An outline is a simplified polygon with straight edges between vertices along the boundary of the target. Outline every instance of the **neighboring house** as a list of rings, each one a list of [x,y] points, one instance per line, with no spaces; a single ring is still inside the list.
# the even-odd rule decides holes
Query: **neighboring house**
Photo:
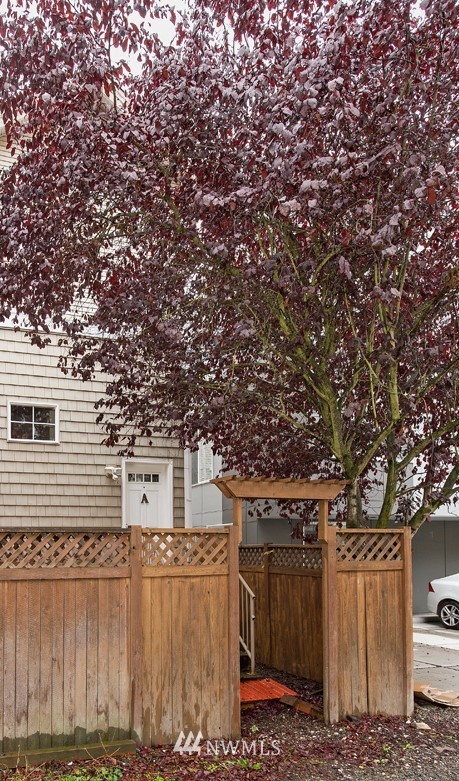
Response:
[[[232,502],[224,496],[218,488],[210,482],[212,478],[224,474],[221,457],[213,454],[210,444],[201,443],[198,450],[192,453],[192,525],[198,527],[232,523]],[[285,543],[299,542],[291,538],[290,533],[292,527],[286,519],[280,518],[275,506],[269,514],[264,513],[262,518],[257,517],[256,512],[257,504],[262,508],[263,502],[254,502],[250,504],[243,503],[243,517],[242,544]],[[313,533],[314,527],[305,527],[305,533]]]
[[[185,506],[185,481],[189,478],[188,457],[173,439],[157,437],[152,446],[140,441],[134,458],[120,458],[114,450],[102,445],[103,431],[96,423],[97,413],[93,404],[104,395],[104,378],[83,382],[61,372],[57,366],[60,350],[55,336],[52,345],[43,350],[31,345],[25,332],[3,327],[0,331],[0,527],[116,527],[137,524],[147,527],[183,527],[187,521]]]
[[[427,608],[428,583],[432,579],[459,572],[459,507],[451,509],[445,506],[435,513],[432,520],[424,523],[413,538],[413,604],[414,612],[425,612]],[[192,456],[194,465],[192,472],[192,521],[194,526],[209,525],[231,522],[231,504],[209,480],[222,473],[222,463],[220,458],[212,454],[210,446],[206,444],[201,446]],[[286,520],[280,518],[274,505],[270,515],[260,518],[248,512],[248,508],[244,503],[243,510],[243,544],[258,544],[269,543],[286,544],[299,541],[291,538],[291,524]],[[381,499],[381,493],[373,490],[369,504],[370,513],[376,516]],[[307,526],[306,531],[312,531]]]

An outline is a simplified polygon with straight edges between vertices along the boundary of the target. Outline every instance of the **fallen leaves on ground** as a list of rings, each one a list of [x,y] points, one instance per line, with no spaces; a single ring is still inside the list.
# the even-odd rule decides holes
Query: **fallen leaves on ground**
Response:
[[[413,720],[397,717],[364,717],[328,726],[275,700],[254,705],[243,710],[241,740],[231,742],[218,740],[200,742],[200,753],[180,754],[170,746],[140,747],[136,754],[70,763],[50,763],[41,767],[15,771],[3,771],[3,781],[207,781],[212,778],[221,781],[328,781],[338,778],[372,778],[399,777],[408,772],[414,779],[417,767],[426,763],[425,757],[434,757],[435,768],[441,770],[442,761],[450,770],[458,755],[459,709],[444,708],[426,703],[417,706]],[[320,706],[319,684],[271,670],[263,670],[263,674],[285,683],[305,699]],[[431,730],[421,731],[416,728],[416,721],[428,724]]]

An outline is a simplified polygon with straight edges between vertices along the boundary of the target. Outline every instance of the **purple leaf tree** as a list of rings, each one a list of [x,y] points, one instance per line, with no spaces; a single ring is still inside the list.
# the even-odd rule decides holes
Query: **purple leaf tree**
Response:
[[[348,3],[293,0],[242,3],[199,0],[184,13],[130,0],[25,0],[9,4],[1,21],[0,106],[13,162],[1,180],[0,304],[3,317],[27,316],[35,343],[45,344],[50,327],[61,328],[68,351],[62,367],[85,379],[100,369],[108,375],[107,396],[99,403],[109,442],[131,451],[138,436],[165,430],[193,449],[201,439],[210,440],[229,468],[251,475],[348,478],[347,525],[363,524],[367,494],[384,473],[378,526],[386,527],[395,512],[415,528],[458,492],[458,337],[459,236],[457,198],[459,95],[459,8],[455,0],[433,0],[422,3],[357,0]],[[164,46],[155,31],[159,17],[170,17],[177,33],[172,45]]]

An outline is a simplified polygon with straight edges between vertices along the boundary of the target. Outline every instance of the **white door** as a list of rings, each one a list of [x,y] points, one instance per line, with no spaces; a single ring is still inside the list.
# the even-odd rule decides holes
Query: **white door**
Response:
[[[171,525],[169,515],[170,511],[169,482],[167,478],[167,469],[161,464],[141,463],[136,464],[128,464],[126,470],[126,495],[127,525],[139,525],[143,527],[166,528]]]

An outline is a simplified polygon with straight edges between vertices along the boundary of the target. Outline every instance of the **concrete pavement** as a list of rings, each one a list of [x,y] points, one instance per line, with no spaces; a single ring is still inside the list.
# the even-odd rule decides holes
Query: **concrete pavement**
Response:
[[[433,687],[446,691],[453,691],[459,693],[459,630],[450,630],[444,628],[436,617],[431,614],[415,615],[413,619],[414,665],[414,681],[421,683],[426,683]]]

